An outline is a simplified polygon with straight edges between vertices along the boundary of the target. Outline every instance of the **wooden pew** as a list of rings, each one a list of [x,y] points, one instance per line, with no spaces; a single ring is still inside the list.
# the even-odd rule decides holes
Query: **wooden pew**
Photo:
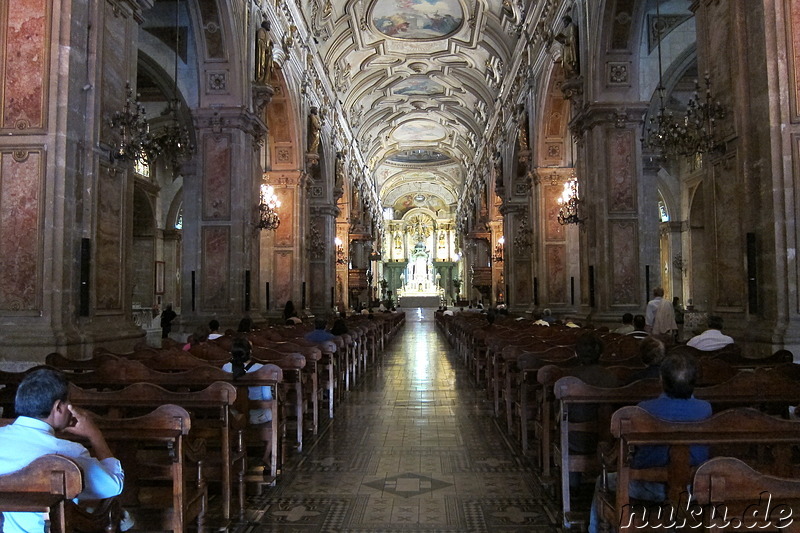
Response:
[[[680,515],[687,487],[692,483],[695,467],[690,466],[690,447],[697,445],[709,445],[713,456],[716,449],[724,449],[726,454],[736,453],[755,463],[758,470],[779,476],[791,468],[790,460],[792,447],[800,444],[800,422],[779,419],[750,408],[737,408],[721,412],[706,420],[690,422],[669,422],[655,418],[638,406],[626,406],[615,412],[611,420],[611,432],[617,443],[617,485],[615,491],[601,490],[598,496],[600,517],[605,524],[617,525],[620,533],[634,532],[641,523],[636,520],[639,507],[633,507],[629,492],[629,482],[633,480],[660,482],[666,484],[667,503]],[[669,463],[666,467],[643,468],[631,468],[632,450],[639,446],[654,446],[669,445]]]
[[[800,533],[800,480],[795,475],[790,478],[771,476],[757,471],[739,459],[731,457],[715,457],[700,465],[694,475],[692,493],[703,513],[703,526],[705,531],[746,530],[762,530],[769,527],[789,533]],[[753,510],[757,510],[761,513],[755,516]]]
[[[236,486],[239,506],[239,515],[243,516],[245,494],[244,477],[247,470],[247,457],[243,433],[246,425],[247,401],[237,401],[237,388],[230,383],[218,381],[201,390],[190,392],[173,392],[151,383],[134,383],[120,390],[108,391],[87,390],[70,383],[70,403],[116,418],[125,418],[140,415],[164,404],[173,404],[181,406],[191,414],[192,420],[191,439],[204,439],[208,448],[214,450],[203,463],[207,478],[218,478],[221,484],[223,518],[228,519],[231,515],[232,489]],[[247,398],[247,390],[238,395]]]
[[[280,461],[279,448],[279,438],[282,421],[282,413],[278,407],[280,402],[278,386],[283,380],[283,370],[275,364],[267,364],[258,370],[246,374],[235,380],[231,374],[219,368],[206,365],[179,372],[162,372],[150,369],[141,362],[137,361],[122,360],[108,364],[103,364],[95,370],[70,376],[70,381],[83,388],[96,388],[101,390],[120,389],[128,385],[141,382],[156,384],[169,390],[182,391],[202,390],[215,381],[227,381],[238,387],[268,386],[273,388],[273,400],[258,403],[260,408],[270,409],[272,413],[272,422],[247,432],[253,436],[260,435],[265,445],[264,460],[273,479],[277,476]],[[237,398],[247,398],[247,394],[238,394]]]
[[[51,454],[42,456],[20,470],[4,475],[0,475],[0,512],[33,512],[46,514],[45,523],[45,531],[51,531],[55,533],[65,533],[70,530],[66,517],[66,502],[76,497],[83,489],[83,475],[81,469],[73,460],[63,456]]]

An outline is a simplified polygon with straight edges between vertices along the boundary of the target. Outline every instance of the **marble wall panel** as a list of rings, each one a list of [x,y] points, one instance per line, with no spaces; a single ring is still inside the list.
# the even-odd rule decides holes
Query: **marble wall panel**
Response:
[[[611,305],[634,305],[638,303],[636,297],[639,285],[638,268],[639,261],[638,230],[638,222],[632,220],[610,221],[610,254],[612,282],[611,293]]]
[[[125,226],[123,211],[125,188],[122,175],[105,167],[101,167],[98,178],[97,189],[97,224],[94,256],[95,260],[92,274],[95,280],[96,294],[96,309],[101,310],[121,310],[123,301],[122,296],[124,270],[119,266],[125,264],[123,249]]]
[[[294,276],[293,253],[286,251],[275,253],[275,271],[277,274],[275,281],[275,300],[277,308],[282,309],[286,301],[292,299]],[[300,302],[295,302],[296,309],[300,306]]]
[[[231,200],[230,195],[231,185],[230,181],[232,170],[231,139],[229,135],[208,135],[204,136],[203,143],[204,172],[203,177],[203,220],[230,220],[231,210]]]
[[[295,203],[294,199],[295,193],[295,189],[283,188],[276,188],[275,192],[281,202],[281,207],[277,209],[280,217],[280,225],[275,233],[275,246],[292,246],[294,241],[294,215]]]
[[[611,48],[617,50],[625,50],[634,47],[630,42],[630,38],[632,33],[632,23],[635,0],[616,0],[614,8],[614,15],[611,34]]]
[[[715,273],[716,299],[716,307],[731,310],[744,309],[746,291],[744,265],[743,244],[745,240],[742,234],[741,215],[736,199],[740,197],[740,190],[735,175],[734,157],[715,164],[712,168],[714,191],[713,205],[715,222],[714,228],[716,255]]]
[[[786,19],[787,35],[787,45],[790,77],[789,82],[791,88],[790,93],[791,105],[793,121],[797,122],[800,121],[800,4],[795,0],[785,0],[785,6],[787,15]]]
[[[635,131],[628,129],[615,129],[607,137],[607,151],[609,159],[608,185],[608,212],[631,212],[636,210],[636,186],[635,182],[636,164]]]
[[[509,298],[512,305],[520,307],[529,305],[532,300],[532,283],[531,266],[529,261],[517,261],[513,270],[514,274],[514,279],[513,292]]]
[[[566,304],[568,300],[567,288],[566,249],[564,245],[547,245],[545,249],[547,276],[547,296],[546,301],[552,304]]]
[[[327,308],[330,304],[330,287],[325,286],[327,264],[314,262],[310,266],[310,275],[311,285],[309,307],[316,307]]]
[[[556,241],[563,241],[565,238],[564,226],[560,225],[557,220],[559,209],[557,201],[563,190],[564,184],[559,182],[553,184],[548,181],[543,187],[544,197],[544,210],[545,218],[544,222],[545,228],[545,240],[549,242]]]
[[[202,231],[201,242],[202,266],[200,284],[201,282],[201,305],[204,310],[227,309],[230,299],[230,228],[226,226],[203,226]]]
[[[0,93],[3,100],[0,109],[2,116],[2,128],[22,130],[30,128],[41,129],[45,127],[45,110],[47,106],[44,88],[48,81],[50,20],[50,0],[12,0],[6,9],[0,9],[0,16],[5,15],[5,19],[1,21],[0,36],[5,36],[5,42],[1,44],[6,54],[0,56],[4,59],[1,76],[3,89]]]
[[[0,311],[33,311],[39,308],[39,290],[42,265],[40,244],[41,226],[41,190],[43,153],[37,150],[0,153],[0,273]]]
[[[199,8],[202,24],[207,58],[215,58],[219,59],[225,57],[224,43],[217,3],[217,0],[198,0],[197,4]]]

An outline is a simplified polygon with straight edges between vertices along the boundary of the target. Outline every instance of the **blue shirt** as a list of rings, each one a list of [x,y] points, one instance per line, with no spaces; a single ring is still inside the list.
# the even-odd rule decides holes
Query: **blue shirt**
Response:
[[[20,416],[13,424],[0,428],[0,475],[14,472],[23,468],[39,457],[49,454],[57,454],[73,459],[80,467],[83,473],[84,489],[78,499],[103,499],[119,495],[123,491],[124,475],[120,462],[115,458],[97,459],[91,456],[89,452],[83,445],[69,440],[57,438],[53,429],[48,423],[38,419]],[[4,516],[3,533],[40,532],[44,531],[44,515],[40,513],[16,513],[6,512]]]
[[[305,334],[304,339],[310,342],[320,343],[325,341],[332,340],[335,336],[331,333],[323,329],[317,329]]]
[[[713,413],[709,402],[692,397],[687,399],[672,398],[663,393],[657,398],[641,402],[637,404],[654,416],[663,420],[674,422],[684,422],[697,421],[709,418]],[[669,464],[669,446],[642,446],[637,449],[632,462],[632,468],[644,468],[662,466]],[[697,465],[709,459],[709,446],[697,445],[690,448],[691,464]]]

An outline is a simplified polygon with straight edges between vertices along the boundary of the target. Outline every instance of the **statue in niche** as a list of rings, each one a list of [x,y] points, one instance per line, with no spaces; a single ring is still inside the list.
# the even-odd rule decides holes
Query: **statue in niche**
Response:
[[[321,121],[316,107],[312,107],[310,110],[309,121],[309,137],[310,137],[308,149],[308,153],[318,153],[321,133]]]
[[[580,75],[579,54],[579,39],[578,28],[569,15],[565,15],[562,19],[564,26],[561,32],[554,38],[563,45],[562,62],[565,78],[569,79],[576,78]]]
[[[266,29],[262,26],[256,31],[255,48],[255,83],[259,85],[266,85],[270,84],[273,67],[273,43],[269,38]]]
[[[336,156],[335,171],[335,178],[334,189],[343,189],[345,174],[345,158],[343,152],[337,152]]]
[[[518,139],[519,151],[524,152],[529,150],[528,137],[528,133],[527,114],[524,110],[524,106],[521,105],[519,114],[518,125],[519,130]]]
[[[494,154],[494,158],[493,165],[494,163],[495,183],[495,189],[503,188],[503,166],[501,153],[497,150]]]

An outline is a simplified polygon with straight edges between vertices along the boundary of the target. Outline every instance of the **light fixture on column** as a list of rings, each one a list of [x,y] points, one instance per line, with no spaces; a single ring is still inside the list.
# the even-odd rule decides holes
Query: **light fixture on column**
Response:
[[[581,218],[580,214],[582,202],[579,196],[577,179],[573,177],[565,183],[563,193],[557,200],[559,207],[557,219],[560,225],[574,224],[580,224],[584,222],[585,217]]]
[[[178,66],[180,43],[180,28],[179,9],[181,2],[177,1],[175,5],[175,45],[174,64],[173,97],[169,102],[167,107],[160,115],[168,117],[166,125],[160,128],[154,136],[154,147],[157,157],[163,157],[166,165],[175,177],[179,174],[182,163],[190,157],[194,150],[189,133],[188,128],[180,124],[178,119],[180,108],[180,101],[178,97]]]
[[[260,189],[260,193],[259,212],[260,216],[258,225],[259,229],[276,230],[280,224],[280,218],[276,211],[281,204],[276,195],[272,186],[265,184],[261,184]]]
[[[336,264],[346,264],[345,254],[343,245],[343,241],[337,236],[334,240],[336,247]]]
[[[134,95],[131,85],[126,83],[126,100],[122,111],[115,112],[108,121],[109,126],[116,130],[118,138],[110,153],[112,160],[134,161],[138,162],[142,161],[149,162],[153,156],[154,142],[149,130],[149,125],[143,105],[138,100],[138,94]]]
[[[504,236],[501,236],[498,240],[495,249],[493,259],[494,261],[499,263],[504,261]]]

